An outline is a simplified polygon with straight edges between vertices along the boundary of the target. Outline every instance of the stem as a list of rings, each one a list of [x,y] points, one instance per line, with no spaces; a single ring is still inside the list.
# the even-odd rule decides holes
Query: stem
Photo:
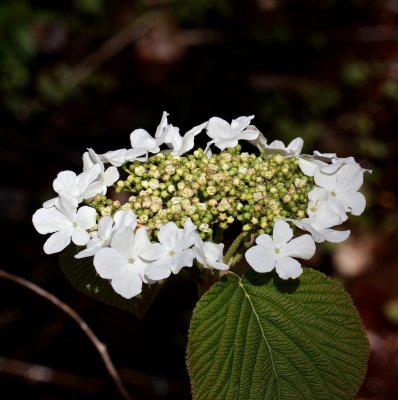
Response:
[[[231,267],[235,265],[243,258],[243,254],[239,252],[239,253],[234,256],[231,260],[230,265]]]
[[[131,174],[131,172],[125,163],[124,165],[123,163],[122,168],[127,174]]]
[[[0,279],[4,279],[18,284],[30,290],[49,301],[57,307],[59,308],[72,318],[78,325],[95,347],[100,355],[107,370],[123,398],[126,400],[131,400],[131,398],[126,390],[105,346],[94,333],[79,315],[65,303],[53,295],[37,285],[20,277],[0,269]]]
[[[228,264],[233,255],[236,253],[243,241],[247,234],[247,232],[241,232],[235,239],[229,248],[224,257],[224,263]]]

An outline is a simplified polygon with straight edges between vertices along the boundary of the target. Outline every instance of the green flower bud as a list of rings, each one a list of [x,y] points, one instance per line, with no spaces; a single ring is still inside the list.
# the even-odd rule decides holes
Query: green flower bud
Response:
[[[137,176],[143,176],[145,174],[146,170],[144,166],[141,165],[134,168],[134,174]]]

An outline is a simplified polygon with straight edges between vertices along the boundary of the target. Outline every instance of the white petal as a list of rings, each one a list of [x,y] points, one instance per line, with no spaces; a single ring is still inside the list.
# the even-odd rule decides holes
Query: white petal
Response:
[[[210,262],[209,262],[205,265],[208,267],[219,270],[228,270],[229,268],[230,267],[226,264],[222,262],[216,262],[212,261]]]
[[[98,237],[102,239],[102,240],[106,240],[110,239],[111,234],[113,225],[113,221],[112,217],[108,216],[104,216],[99,220],[98,227]]]
[[[298,137],[291,141],[287,148],[287,151],[296,155],[297,156],[299,155],[302,149],[304,142],[302,138]]]
[[[273,240],[275,244],[274,245],[287,243],[293,236],[293,232],[289,225],[286,221],[278,219],[275,222],[273,230]]]
[[[293,239],[279,250],[282,257],[297,257],[305,259],[309,259],[315,254],[316,248],[315,243],[313,239],[310,235],[306,234],[299,237]]]
[[[168,145],[170,147],[177,151],[181,148],[182,144],[182,138],[179,132],[179,128],[172,125],[168,125],[164,131],[163,135],[162,136],[162,141]]]
[[[145,251],[145,249],[151,245],[151,243],[148,237],[148,235],[145,226],[141,227],[136,231],[135,236],[134,243],[132,251],[133,257],[135,258],[139,257],[141,253]]]
[[[194,257],[194,253],[191,249],[188,249],[181,251],[173,255],[172,256],[172,262],[171,269],[174,274],[178,274],[179,271],[184,267],[192,267]]]
[[[97,245],[90,246],[76,254],[75,257],[75,258],[79,259],[87,257],[95,256],[95,255],[99,250],[103,248],[102,243],[101,245],[98,241],[97,244]],[[89,242],[87,246],[91,245],[90,244],[90,242]]]
[[[116,231],[113,235],[111,242],[111,247],[126,258],[129,259],[133,257],[133,247],[135,239],[134,233],[133,229],[129,228],[123,228]]]
[[[296,225],[297,227],[301,229],[309,232],[312,236],[315,242],[320,243],[324,242],[325,240],[323,233],[325,229],[322,228],[319,230],[311,224],[317,221],[313,221],[309,218],[305,219],[301,220],[287,219]]]
[[[240,132],[244,130],[250,123],[251,121],[254,117],[254,115],[246,117],[246,116],[239,117],[236,119],[232,120],[231,124],[231,128],[236,132]]]
[[[129,299],[141,293],[142,289],[142,280],[137,270],[135,270],[134,265],[130,264],[125,264],[121,269],[119,273],[112,279],[111,284],[116,293],[127,299]]]
[[[264,135],[260,132],[258,130],[258,135],[256,139],[254,140],[249,140],[250,143],[255,146],[260,150],[260,152],[264,151],[267,141],[267,140]],[[251,125],[249,126],[251,129],[252,130],[256,130],[258,129]]]
[[[62,192],[66,192],[71,195],[74,196],[78,196],[79,194],[77,179],[77,177],[75,173],[71,171],[60,171],[62,172],[58,173],[57,177],[53,182],[53,186],[54,190],[58,193]]]
[[[186,133],[182,138],[182,142],[177,155],[182,155],[191,150],[194,146],[194,142],[195,136],[199,134],[207,125],[207,122],[205,122],[200,125],[193,128]]]
[[[273,250],[275,247],[274,241],[273,240],[269,235],[265,234],[261,234],[256,238],[256,242],[257,244],[262,246],[267,249]]]
[[[316,185],[329,191],[334,191],[337,186],[337,181],[336,174],[329,175],[329,174],[322,173],[320,169],[316,169],[314,173],[314,180],[316,184]]]
[[[210,138],[215,139],[227,139],[231,137],[231,126],[229,123],[222,119],[217,117],[213,117],[208,121],[207,128],[207,134]]]
[[[58,197],[57,197],[50,199],[43,203],[43,208],[50,208],[55,206],[58,199]]]
[[[140,255],[143,259],[151,261],[161,258],[168,254],[167,250],[165,248],[162,244],[158,243],[151,243],[144,249],[140,252]]]
[[[119,173],[116,167],[112,166],[110,168],[109,166],[103,174],[103,180],[104,184],[108,187],[114,184],[119,178]]]
[[[210,242],[204,242],[205,255],[205,259],[203,260],[203,264],[208,267],[220,270],[225,270],[229,269],[229,266],[223,262],[223,252],[224,244],[218,244]]]
[[[195,243],[192,249],[194,253],[195,257],[200,263],[204,264],[207,262],[205,261],[206,257],[204,248],[204,243],[199,234],[195,233]]]
[[[236,135],[235,138],[239,140],[247,140],[249,141],[254,140],[258,137],[259,133],[259,131],[257,130],[251,130],[247,129],[249,130],[245,130]]]
[[[256,245],[247,250],[245,254],[245,258],[248,263],[255,271],[260,272],[270,272],[274,268],[276,260],[274,251],[266,249],[261,246]]]
[[[176,240],[179,229],[175,223],[173,222],[168,222],[168,223],[162,226],[161,227],[158,234],[158,239],[160,243],[164,245],[170,250],[174,250],[176,247]]]
[[[334,243],[339,243],[344,241],[348,238],[350,234],[350,230],[341,231],[330,229],[324,229],[323,231],[322,229],[322,234],[327,241]]]
[[[357,216],[362,214],[366,206],[366,199],[364,195],[362,193],[358,192],[349,192],[345,193],[340,193],[339,196],[340,199],[344,205],[346,211],[348,211]]]
[[[79,192],[79,194],[83,194],[87,189],[92,182],[97,179],[101,172],[101,167],[99,164],[95,164],[93,167],[85,171],[78,175],[77,179],[77,183]]]
[[[84,192],[82,192],[82,198],[85,199],[90,199],[94,197],[98,194],[102,194],[106,193],[106,186],[104,189],[104,185],[102,181],[95,181],[90,184]]]
[[[237,146],[238,142],[238,138],[232,137],[234,138],[228,139],[216,139],[214,142],[215,146],[221,150],[223,150],[227,148],[231,148]]]
[[[180,243],[178,243],[177,249],[185,249],[190,247],[194,245],[195,242],[196,232],[197,227],[192,222],[190,218],[187,218],[187,219],[184,224],[182,239]]]
[[[364,173],[361,167],[357,164],[348,164],[343,166],[337,171],[336,175],[337,183],[338,181],[339,190],[350,191],[355,191],[359,190],[363,183],[363,177]]]
[[[221,243],[218,244],[207,241],[205,242],[204,243],[204,252],[207,260],[212,261],[216,261],[218,262],[223,260],[223,253],[224,245],[225,244]]]
[[[287,258],[277,260],[275,268],[280,278],[285,280],[290,278],[295,279],[301,275],[303,271],[303,270],[300,263],[296,260],[292,258],[289,257]]]
[[[133,149],[144,149],[147,151],[151,151],[157,147],[157,149],[158,149],[156,140],[145,130],[143,129],[135,129],[130,135],[130,139],[131,145]]]
[[[108,162],[114,166],[118,167],[125,163],[126,161],[126,154],[127,150],[125,149],[122,149],[118,150],[110,151],[102,155],[102,157],[106,159]]]
[[[71,238],[71,228],[67,229],[61,230],[52,234],[47,240],[44,245],[44,252],[47,254],[51,254],[59,252],[63,250],[70,244]]]
[[[84,171],[87,170],[92,167],[95,163],[91,158],[89,152],[85,152],[83,155],[82,159],[83,161],[83,169]]]
[[[163,137],[162,137],[166,128],[168,124],[167,117],[169,115],[168,113],[164,111],[162,114],[162,117],[160,123],[157,128],[155,134],[155,138],[157,139],[157,143],[161,144],[162,142],[163,144]]]
[[[115,229],[120,229],[125,227],[129,227],[135,230],[137,218],[133,211],[131,210],[119,210],[114,214]]]
[[[312,159],[303,158],[303,156],[302,155],[299,159],[299,166],[302,172],[307,176],[313,177],[316,169],[317,170],[319,168],[320,162]]]
[[[41,234],[52,233],[72,226],[72,222],[59,211],[54,207],[52,208],[41,208],[35,212],[32,218],[33,224],[36,230]]]
[[[63,214],[71,221],[73,222],[76,220],[76,216],[78,204],[78,200],[76,199],[77,198],[66,193],[60,193],[60,194],[57,201],[56,202],[56,208]]]
[[[76,223],[83,228],[87,230],[95,226],[96,224],[96,218],[97,214],[96,210],[92,207],[86,206],[82,206],[84,207],[79,208],[76,215]]]
[[[166,256],[154,261],[147,267],[145,271],[145,275],[149,278],[155,281],[165,279],[169,277],[171,273],[171,258],[170,256]]]
[[[118,165],[114,164],[115,166],[119,166],[125,162],[125,161],[129,161],[132,162],[137,160],[139,161],[146,162],[147,160],[147,151],[144,149],[128,149],[125,153],[125,157],[124,161],[120,164]]]
[[[111,279],[117,275],[120,271],[122,267],[128,263],[127,258],[118,253],[115,249],[109,248],[102,248],[95,254],[93,262],[95,268],[100,277],[106,279]]]
[[[85,245],[89,242],[90,238],[90,236],[87,231],[83,229],[84,228],[77,226],[73,231],[72,236],[72,240],[76,245],[81,246]]]

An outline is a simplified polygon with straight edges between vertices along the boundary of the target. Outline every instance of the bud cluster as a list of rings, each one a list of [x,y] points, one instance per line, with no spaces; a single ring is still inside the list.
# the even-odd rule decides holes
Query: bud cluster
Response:
[[[116,182],[116,192],[126,192],[130,194],[128,203],[122,205],[102,195],[97,196],[88,204],[96,209],[100,215],[109,215],[118,209],[130,208],[137,216],[140,223],[145,224],[148,230],[156,235],[161,226],[172,221],[181,228],[189,217],[198,228],[198,232],[203,239],[212,237],[215,224],[224,230],[237,220],[242,226],[242,230],[256,234],[271,233],[276,219],[287,218],[301,219],[307,216],[308,194],[314,187],[313,178],[304,175],[301,171],[296,157],[285,158],[280,155],[275,155],[264,159],[262,152],[258,155],[241,151],[241,145],[227,149],[208,158],[202,149],[197,149],[192,154],[184,156],[174,156],[169,153],[159,153],[149,158],[148,162],[144,163],[137,161],[127,164],[125,170],[128,174],[126,179]]]

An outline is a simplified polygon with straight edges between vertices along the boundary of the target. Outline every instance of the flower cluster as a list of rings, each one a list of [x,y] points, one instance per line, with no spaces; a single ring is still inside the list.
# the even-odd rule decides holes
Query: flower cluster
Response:
[[[351,232],[331,229],[347,220],[347,213],[361,215],[365,206],[365,197],[358,191],[362,184],[365,170],[358,165],[353,158],[339,158],[334,154],[300,155],[303,144],[302,138],[295,139],[287,146],[278,140],[268,144],[266,138],[250,123],[254,116],[237,118],[230,123],[216,117],[193,128],[181,136],[178,128],[168,123],[168,114],[164,113],[153,137],[144,129],[136,129],[130,136],[131,147],[107,152],[99,156],[90,148],[83,156],[83,172],[78,175],[71,171],[61,171],[54,181],[53,187],[58,196],[46,202],[33,216],[33,224],[40,234],[52,233],[43,247],[47,254],[60,252],[72,242],[79,247],[75,258],[93,257],[94,268],[101,277],[109,280],[114,290],[126,299],[141,293],[143,283],[150,284],[179,273],[182,268],[197,266],[198,271],[228,269],[244,255],[249,265],[258,272],[267,272],[274,269],[282,279],[297,278],[302,272],[301,264],[294,258],[310,259],[315,253],[315,243],[324,241],[339,242],[345,240]],[[238,229],[247,240],[224,257],[224,235]],[[204,130],[210,139],[205,149],[194,148],[195,137]],[[309,232],[293,239],[293,229]],[[245,141],[250,151],[243,151],[239,141]]]

